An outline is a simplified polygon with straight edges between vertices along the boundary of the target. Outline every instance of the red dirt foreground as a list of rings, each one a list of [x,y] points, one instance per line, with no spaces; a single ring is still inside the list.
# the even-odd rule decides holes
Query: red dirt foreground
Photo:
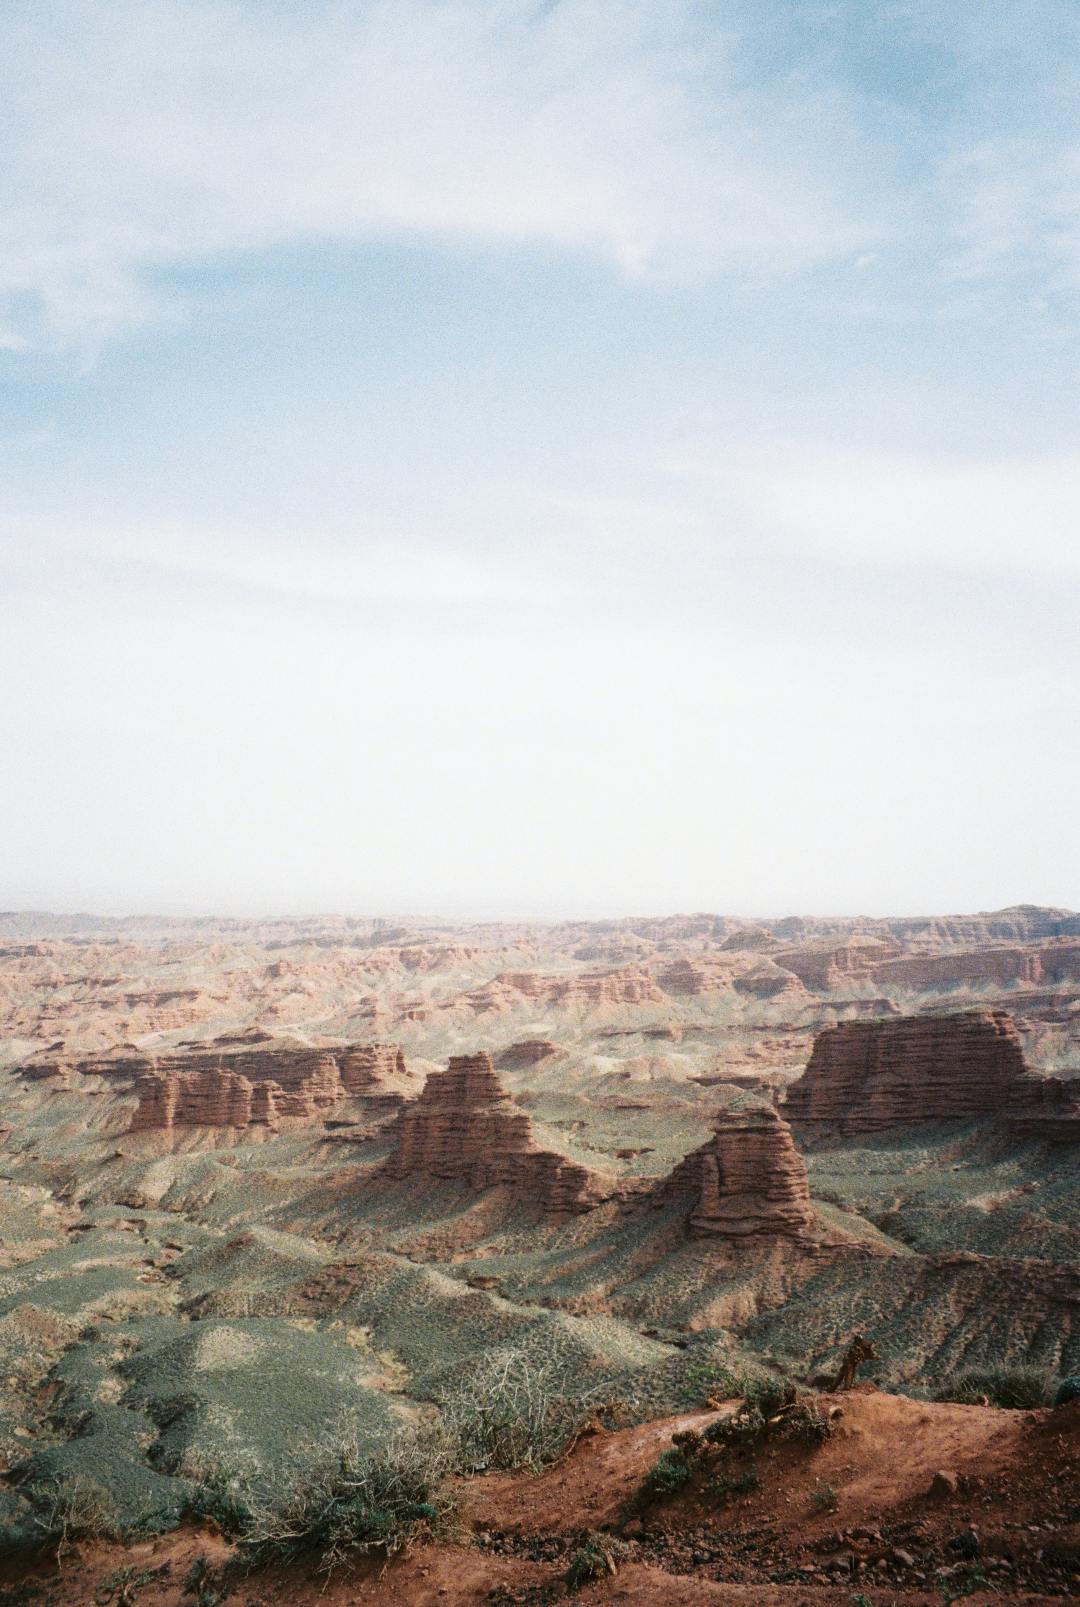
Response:
[[[675,1435],[706,1428],[730,1408],[583,1437],[563,1461],[536,1476],[494,1475],[461,1484],[462,1543],[421,1546],[387,1564],[369,1558],[328,1582],[312,1566],[245,1575],[237,1569],[229,1546],[213,1531],[187,1532],[126,1548],[84,1547],[5,1579],[0,1603],[161,1607],[227,1601],[254,1607],[283,1603],[366,1604],[544,1603],[566,1599],[663,1604],[745,1604],[749,1607],[936,1607],[960,1599],[980,1604],[1010,1601],[1038,1607],[1075,1600],[1080,1587],[1080,1404],[1034,1412],[923,1403],[866,1388],[816,1399],[825,1412],[839,1408],[832,1437],[816,1448],[792,1441],[712,1451],[675,1496],[642,1502],[642,1480]],[[572,1592],[564,1576],[589,1532],[612,1553],[614,1570]]]

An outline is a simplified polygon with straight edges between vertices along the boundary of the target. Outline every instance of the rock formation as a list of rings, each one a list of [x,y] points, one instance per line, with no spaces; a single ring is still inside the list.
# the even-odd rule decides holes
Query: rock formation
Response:
[[[372,1044],[351,1047],[337,1056],[341,1081],[349,1097],[357,1097],[376,1108],[391,1110],[399,1108],[408,1100],[416,1097],[423,1085],[423,1075],[408,1068],[402,1048],[393,1044]]]
[[[882,964],[904,955],[903,947],[894,941],[875,937],[855,936],[840,944],[816,944],[778,951],[773,957],[777,964],[798,976],[805,986],[820,991],[832,991],[854,978],[879,976]]]
[[[132,1119],[132,1131],[148,1129],[170,1130],[178,1125],[241,1128],[252,1125],[252,1099],[254,1086],[248,1078],[236,1072],[218,1070],[198,1072],[145,1071],[136,1077],[137,1107]]]
[[[664,1002],[664,995],[653,978],[636,966],[631,965],[612,970],[586,971],[564,976],[525,972],[505,972],[461,996],[461,1002],[478,1014],[499,1012],[520,1007],[523,1001],[540,1002],[549,1007],[582,1006],[588,1007],[617,1006]]]
[[[741,1239],[751,1236],[799,1237],[814,1226],[805,1162],[796,1147],[789,1124],[771,1107],[753,1106],[720,1112],[712,1139],[686,1157],[654,1193],[652,1203],[659,1205],[685,1201],[689,1207],[689,1225],[692,1235]]]
[[[394,1112],[416,1093],[423,1079],[408,1070],[401,1050],[395,1045],[372,1044],[336,1049],[284,1047],[227,1053],[176,1055],[153,1061],[131,1061],[138,1103],[131,1130],[166,1129],[184,1125],[241,1128],[255,1125],[275,1128],[282,1118],[312,1121],[347,1097],[361,1099],[377,1112]]]
[[[922,1122],[994,1114],[1063,1111],[1069,1102],[1065,1085],[1037,1076],[1027,1068],[1015,1025],[1007,1012],[989,1009],[957,1014],[846,1022],[818,1034],[805,1072],[789,1089],[784,1112],[794,1123],[831,1125],[844,1134],[864,1133]]]
[[[501,1069],[516,1070],[525,1069],[550,1058],[562,1055],[563,1051],[555,1043],[545,1039],[530,1039],[513,1043],[500,1052],[496,1063]]]
[[[474,1191],[507,1186],[524,1201],[557,1216],[585,1212],[604,1197],[600,1179],[586,1168],[536,1143],[529,1114],[517,1106],[498,1079],[490,1054],[485,1052],[451,1058],[447,1071],[430,1076],[420,1097],[402,1109],[391,1130],[394,1146],[384,1171],[391,1178],[418,1182],[429,1178],[461,1181]]]
[[[552,979],[547,997],[551,1004],[619,1005],[664,1002],[664,995],[651,976],[632,965],[610,971],[587,971],[574,976],[561,979]]]

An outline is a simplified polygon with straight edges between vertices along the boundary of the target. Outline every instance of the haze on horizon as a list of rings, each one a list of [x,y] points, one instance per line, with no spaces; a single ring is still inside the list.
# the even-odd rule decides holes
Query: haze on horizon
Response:
[[[925,914],[1035,903],[1080,907],[1080,386],[1080,11],[1066,0],[754,0],[113,0],[10,0],[0,21],[4,153],[0,171],[0,743],[0,906],[65,910],[590,915],[660,912]]]

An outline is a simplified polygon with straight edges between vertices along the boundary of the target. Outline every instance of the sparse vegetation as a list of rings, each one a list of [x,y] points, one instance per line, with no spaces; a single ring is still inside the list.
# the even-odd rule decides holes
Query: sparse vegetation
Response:
[[[746,1378],[718,1360],[695,1361],[685,1368],[677,1394],[680,1405],[686,1407],[704,1407],[715,1401],[734,1398],[743,1394],[746,1388]]]
[[[377,1550],[392,1556],[423,1536],[446,1532],[455,1506],[445,1483],[455,1464],[446,1437],[434,1431],[402,1430],[374,1451],[344,1427],[331,1453],[303,1459],[282,1496],[251,1502],[251,1513],[240,1547],[251,1563],[287,1562],[301,1555],[316,1555],[320,1569],[329,1573],[344,1564],[351,1554]]]
[[[972,1596],[977,1591],[993,1590],[996,1594],[996,1588],[990,1582],[983,1567],[979,1564],[973,1564],[947,1579],[940,1574],[935,1576],[935,1582],[941,1593],[943,1607],[950,1607],[953,1602]]]
[[[731,1495],[741,1495],[754,1492],[761,1487],[761,1476],[755,1468],[750,1468],[738,1475],[719,1473],[710,1481],[710,1488],[713,1493],[722,1498]]]
[[[640,1490],[641,1498],[646,1501],[661,1499],[674,1493],[688,1482],[692,1473],[691,1463],[684,1451],[677,1447],[662,1453],[646,1475]]]
[[[629,1549],[624,1542],[613,1536],[588,1530],[581,1538],[581,1542],[572,1555],[565,1576],[566,1584],[571,1591],[576,1591],[591,1582],[606,1575],[614,1576],[617,1572],[619,1564],[629,1554]]]
[[[117,1568],[100,1580],[94,1591],[94,1607],[134,1607],[140,1590],[169,1574],[170,1564],[166,1562],[155,1569],[141,1568],[131,1565]]]
[[[123,1525],[115,1502],[107,1490],[87,1476],[63,1480],[54,1480],[34,1488],[32,1494],[36,1510],[35,1521],[59,1560],[71,1545],[82,1540],[116,1540],[122,1537]]]
[[[811,1495],[811,1509],[817,1513],[833,1512],[837,1509],[839,1498],[839,1493],[833,1485],[826,1481],[820,1481],[815,1487]]]
[[[528,1467],[536,1469],[563,1454],[595,1412],[601,1392],[596,1390],[572,1394],[567,1391],[567,1378],[556,1362],[537,1362],[521,1349],[505,1349],[492,1353],[478,1370],[474,1371],[443,1401],[443,1420],[463,1468],[474,1471]]]
[[[1048,1405],[1053,1397],[1053,1381],[1048,1373],[1037,1368],[1017,1367],[966,1370],[949,1378],[935,1391],[934,1400],[959,1404],[978,1404],[986,1400],[993,1406],[1009,1409],[1031,1409]]]
[[[253,1518],[246,1485],[237,1474],[228,1472],[222,1469],[197,1483],[186,1505],[185,1515],[197,1521],[209,1520],[217,1526],[224,1535],[234,1538],[243,1534]]]

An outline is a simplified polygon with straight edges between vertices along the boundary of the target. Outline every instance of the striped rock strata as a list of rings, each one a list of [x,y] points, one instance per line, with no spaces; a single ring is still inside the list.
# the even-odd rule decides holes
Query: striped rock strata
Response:
[[[788,1123],[772,1107],[752,1107],[720,1112],[713,1136],[700,1148],[690,1153],[653,1193],[650,1203],[659,1207],[684,1201],[689,1207],[688,1224],[693,1236],[743,1239],[749,1237],[800,1237],[815,1225],[805,1162],[797,1149]]]
[[[383,1171],[391,1178],[419,1182],[428,1179],[463,1181],[473,1191],[506,1186],[526,1202],[558,1216],[585,1212],[609,1194],[600,1178],[586,1168],[536,1143],[530,1118],[513,1100],[498,1079],[489,1053],[451,1057],[447,1071],[430,1076],[419,1098],[401,1110],[391,1130],[394,1147]]]
[[[1071,1101],[1067,1086],[1057,1079],[1040,1077],[1027,1068],[1014,1022],[1006,1011],[988,1009],[966,1013],[846,1022],[818,1034],[805,1073],[789,1088],[784,1113],[796,1124],[829,1125],[844,1134],[866,1133],[923,1122],[996,1114],[1050,1118],[1056,1112],[1067,1114]]]
[[[138,1066],[134,1080],[138,1103],[131,1130],[166,1129],[185,1125],[239,1128],[258,1125],[275,1127],[283,1117],[311,1121],[345,1098],[357,1097],[376,1110],[391,1114],[417,1093],[422,1078],[408,1070],[401,1050],[396,1045],[356,1045],[343,1049],[278,1048],[223,1054],[173,1056]]]

